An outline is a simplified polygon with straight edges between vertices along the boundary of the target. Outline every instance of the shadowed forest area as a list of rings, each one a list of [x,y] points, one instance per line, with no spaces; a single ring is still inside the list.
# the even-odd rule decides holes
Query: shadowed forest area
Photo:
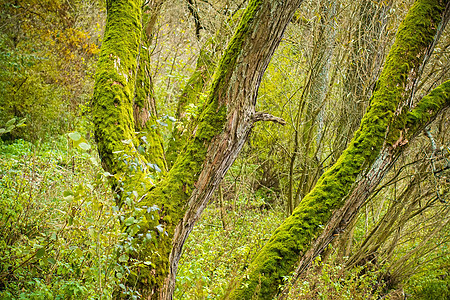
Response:
[[[450,300],[450,26],[450,0],[149,0],[0,0],[0,299],[393,299]]]

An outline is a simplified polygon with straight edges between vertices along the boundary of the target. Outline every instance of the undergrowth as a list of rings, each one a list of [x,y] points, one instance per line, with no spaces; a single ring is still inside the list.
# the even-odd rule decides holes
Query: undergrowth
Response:
[[[120,288],[118,274],[125,272],[116,262],[116,251],[120,241],[119,210],[115,207],[114,196],[108,181],[109,174],[101,169],[96,149],[90,146],[76,147],[67,135],[46,143],[31,143],[20,140],[10,144],[0,142],[0,299],[111,299],[114,291]],[[185,245],[182,257],[179,265],[174,299],[220,299],[228,292],[285,217],[281,208],[267,205],[270,201],[264,193],[252,193],[248,182],[236,182],[242,191],[235,196],[221,201],[214,198],[194,228]],[[289,285],[290,293],[287,299],[389,299],[398,299],[386,290],[381,278],[383,270],[367,272],[359,267],[349,271],[334,262],[333,256],[323,261],[317,258],[312,268],[294,283],[287,276],[280,290]],[[447,260],[443,257],[441,263],[426,274],[417,274],[405,286],[405,290],[412,299],[446,299],[449,290]],[[223,184],[231,184],[231,175],[227,175]],[[130,293],[130,297],[138,299],[138,295]]]
[[[111,259],[118,232],[112,194],[94,153],[72,148],[66,136],[47,143],[34,144],[19,140],[12,144],[0,144],[0,233],[0,299],[110,299],[116,281],[112,275],[115,267]]]

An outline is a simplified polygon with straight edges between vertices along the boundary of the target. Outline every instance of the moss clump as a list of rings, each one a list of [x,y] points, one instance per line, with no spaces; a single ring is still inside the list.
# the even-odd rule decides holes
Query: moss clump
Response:
[[[229,295],[228,299],[272,299],[278,292],[284,276],[288,276],[293,269],[300,256],[306,252],[314,238],[320,234],[322,226],[330,219],[333,211],[340,208],[344,202],[344,198],[350,191],[359,174],[372,164],[378,155],[384,142],[387,130],[391,125],[395,113],[408,97],[410,92],[408,88],[418,69],[428,48],[432,42],[439,22],[442,16],[443,7],[441,1],[433,0],[418,0],[412,7],[399,28],[394,45],[391,49],[371,100],[371,104],[349,146],[334,165],[322,175],[315,187],[302,201],[290,217],[286,219],[250,265],[248,275]],[[402,120],[401,126],[406,123]]]
[[[428,123],[435,115],[445,107],[450,106],[450,80],[448,80],[436,88],[422,99],[412,111],[407,114],[406,119],[406,123],[405,127],[408,133],[415,133],[419,127],[424,125]]]

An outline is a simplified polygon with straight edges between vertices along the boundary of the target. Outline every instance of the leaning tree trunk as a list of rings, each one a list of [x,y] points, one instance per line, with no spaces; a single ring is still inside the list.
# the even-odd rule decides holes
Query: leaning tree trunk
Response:
[[[372,97],[369,109],[363,118],[359,129],[346,149],[335,164],[320,178],[315,187],[302,201],[291,216],[282,223],[248,268],[248,273],[227,297],[229,299],[271,299],[280,292],[279,288],[283,283],[283,277],[290,275],[301,257],[301,263],[308,267],[308,257],[312,257],[324,249],[320,245],[326,245],[334,234],[338,233],[347,221],[345,208],[342,212],[339,208],[358,206],[348,200],[367,196],[370,192],[371,186],[377,184],[389,166],[395,158],[394,154],[402,149],[416,133],[421,128],[435,117],[442,109],[450,104],[448,86],[447,82],[422,99],[412,111],[405,105],[409,102],[416,81],[424,60],[433,46],[437,30],[442,23],[449,0],[418,0],[412,7],[402,23],[397,33],[395,42],[390,51]],[[332,226],[328,226],[326,230],[321,229],[333,218]],[[313,242],[322,233],[318,241]],[[337,216],[332,214],[337,210]]]
[[[145,299],[171,299],[174,287],[175,276],[183,244],[217,186],[243,146],[255,122],[265,120],[283,123],[280,119],[264,113],[255,112],[256,97],[261,79],[273,53],[280,41],[285,28],[302,0],[292,0],[284,2],[254,0],[250,2],[233,37],[229,43],[215,71],[205,104],[198,121],[194,136],[177,158],[172,167],[160,182],[153,183],[145,156],[140,153],[138,141],[134,132],[135,124],[133,117],[133,100],[141,31],[141,0],[108,0],[107,4],[108,18],[98,68],[92,108],[97,142],[103,167],[112,174],[112,180],[119,192],[119,204],[125,216],[122,220],[124,237],[117,260],[122,266],[125,289],[121,296],[118,292],[115,297],[127,297],[126,292],[138,291]]]

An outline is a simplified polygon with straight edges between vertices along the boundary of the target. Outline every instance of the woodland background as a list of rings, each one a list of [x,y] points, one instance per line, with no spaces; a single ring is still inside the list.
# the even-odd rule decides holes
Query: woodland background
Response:
[[[114,258],[121,232],[118,222],[120,211],[115,205],[107,174],[102,170],[96,149],[90,112],[95,70],[105,22],[105,4],[101,1],[77,0],[2,1],[0,7],[0,299],[109,299],[121,281]],[[285,119],[286,125],[258,123],[244,149],[227,174],[219,189],[186,243],[178,272],[174,299],[218,299],[227,292],[232,278],[240,274],[282,221],[312,188],[321,174],[337,160],[358,127],[399,24],[413,1],[345,1],[304,1],[291,22],[264,76],[259,92],[257,109]],[[403,299],[406,295],[412,299],[448,299],[450,295],[450,227],[449,202],[450,136],[448,111],[444,111],[404,153],[361,210],[355,222],[331,244],[305,276],[292,282],[286,277],[286,285],[292,285],[288,299]],[[166,146],[173,138],[173,133],[189,131],[189,121],[196,118],[201,103],[190,103],[182,117],[177,112],[178,101],[201,66],[201,50],[213,46],[215,61],[236,24],[229,17],[246,7],[246,2],[193,0],[181,1],[173,0],[164,2],[157,20],[151,47],[151,72],[158,114],[156,126],[163,135]],[[449,76],[450,38],[446,27],[421,77],[416,96],[421,97]],[[205,67],[200,74],[209,81],[212,71]],[[206,94],[206,86],[200,86],[198,92]],[[215,34],[220,28],[223,32],[220,38]]]

